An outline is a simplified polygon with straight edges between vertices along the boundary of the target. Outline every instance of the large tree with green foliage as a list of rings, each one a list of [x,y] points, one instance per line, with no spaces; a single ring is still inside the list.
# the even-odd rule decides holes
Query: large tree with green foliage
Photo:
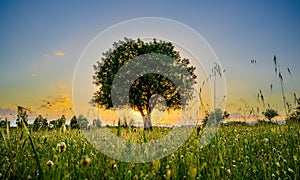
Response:
[[[173,65],[178,64],[189,74],[190,78],[185,77],[179,72],[175,72],[172,76],[173,80],[177,81],[181,81],[184,86],[191,86],[195,84],[196,75],[194,73],[195,68],[191,65],[189,60],[185,58],[181,58],[179,52],[175,50],[175,48],[173,44],[169,42],[153,40],[145,42],[139,39],[135,40],[125,38],[125,41],[119,41],[113,44],[113,48],[104,53],[102,59],[94,65],[95,73],[93,77],[94,83],[98,88],[92,99],[92,104],[100,108],[108,109],[113,108],[112,95],[112,86],[115,76],[123,65],[129,62],[128,61],[146,54],[154,54],[151,60],[152,61],[157,61],[158,66],[164,61],[161,57],[154,55],[158,54],[169,57],[174,61]],[[135,80],[131,86],[129,92],[129,103],[132,109],[139,112],[143,118],[144,124],[144,129],[152,129],[152,126],[150,118],[151,111],[152,109],[150,100],[154,95],[158,94],[164,98],[167,108],[171,108],[176,109],[184,106],[186,102],[192,99],[192,88],[186,89],[184,93],[180,94],[179,90],[185,87],[178,87],[167,77],[158,73],[150,73],[142,76]],[[172,65],[167,68],[172,69]],[[129,73],[124,75],[130,75],[130,71]],[[140,68],[143,65],[139,65]]]

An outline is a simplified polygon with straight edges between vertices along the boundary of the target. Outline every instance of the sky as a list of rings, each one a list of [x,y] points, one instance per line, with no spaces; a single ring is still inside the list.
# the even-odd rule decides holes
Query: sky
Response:
[[[284,115],[279,79],[275,76],[273,64],[273,56],[276,55],[284,78],[284,88],[288,101],[292,103],[292,94],[296,93],[300,97],[300,84],[298,78],[300,74],[300,30],[300,1],[294,1],[207,1],[111,1],[102,2],[98,1],[13,1],[0,1],[0,74],[0,117],[14,118],[15,114],[16,104],[31,108],[34,112],[33,116],[40,114],[50,118],[58,118],[62,113],[69,117],[73,115],[72,88],[74,70],[81,54],[89,42],[100,33],[106,29],[118,23],[135,18],[148,17],[156,17],[167,18],[178,21],[192,28],[204,37],[216,54],[222,66],[226,70],[225,75],[227,91],[227,110],[233,114],[237,112],[244,114],[251,107],[262,106],[256,101],[257,94],[261,88],[267,103]],[[251,63],[252,59],[256,59],[256,63]],[[287,67],[291,72],[291,77],[288,73]],[[274,86],[270,91],[270,84]]]

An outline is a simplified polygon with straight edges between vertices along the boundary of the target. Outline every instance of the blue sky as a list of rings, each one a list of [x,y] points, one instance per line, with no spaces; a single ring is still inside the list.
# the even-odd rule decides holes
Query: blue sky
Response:
[[[271,105],[282,111],[279,83],[274,74],[272,59],[276,53],[284,74],[286,93],[295,92],[300,96],[300,84],[298,78],[300,74],[300,30],[300,1],[260,1],[255,1],[118,1],[110,2],[92,1],[0,1],[0,47],[1,51],[0,56],[0,108],[13,108],[17,103],[36,109],[48,101],[54,102],[58,101],[57,106],[61,106],[58,114],[66,111],[64,105],[71,106],[71,91],[73,74],[75,66],[81,53],[90,40],[103,30],[117,23],[134,18],[145,17],[161,17],[173,19],[183,23],[193,28],[203,36],[213,48],[226,72],[226,79],[228,91],[228,108],[234,111],[241,105],[241,97],[251,104],[255,104],[255,96],[261,88]],[[292,72],[292,77],[288,77],[286,70],[288,66]],[[270,94],[269,85],[274,83],[274,91]],[[257,60],[257,64],[250,64],[251,59]]]

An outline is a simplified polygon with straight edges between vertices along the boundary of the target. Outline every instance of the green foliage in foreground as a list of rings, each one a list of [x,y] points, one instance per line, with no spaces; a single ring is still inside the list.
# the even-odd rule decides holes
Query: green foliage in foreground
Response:
[[[186,143],[172,155],[150,163],[140,164],[123,163],[112,159],[102,154],[92,147],[77,130],[71,130],[64,133],[58,130],[34,132],[28,133],[27,129],[1,129],[0,139],[0,179],[25,179],[30,178],[35,179],[39,178],[44,179],[127,179],[185,179],[194,179],[198,177],[201,179],[246,179],[250,178],[259,179],[299,179],[300,165],[300,123],[291,123],[281,126],[274,124],[268,123],[250,126],[241,124],[229,125],[221,127],[211,143],[202,149],[198,148],[200,136],[197,136],[196,127],[194,133]],[[121,137],[126,136],[128,129],[121,128]],[[158,128],[146,133],[156,133],[164,129]],[[136,133],[143,132],[142,129],[132,129],[131,133]]]

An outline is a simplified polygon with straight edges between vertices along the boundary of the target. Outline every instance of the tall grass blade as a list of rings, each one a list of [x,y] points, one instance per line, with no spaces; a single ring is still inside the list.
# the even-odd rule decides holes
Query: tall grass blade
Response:
[[[36,162],[38,167],[39,173],[38,179],[44,179],[43,171],[41,167],[37,151],[36,150],[36,149],[30,134],[28,134],[28,135],[30,142],[32,148],[34,153]]]

